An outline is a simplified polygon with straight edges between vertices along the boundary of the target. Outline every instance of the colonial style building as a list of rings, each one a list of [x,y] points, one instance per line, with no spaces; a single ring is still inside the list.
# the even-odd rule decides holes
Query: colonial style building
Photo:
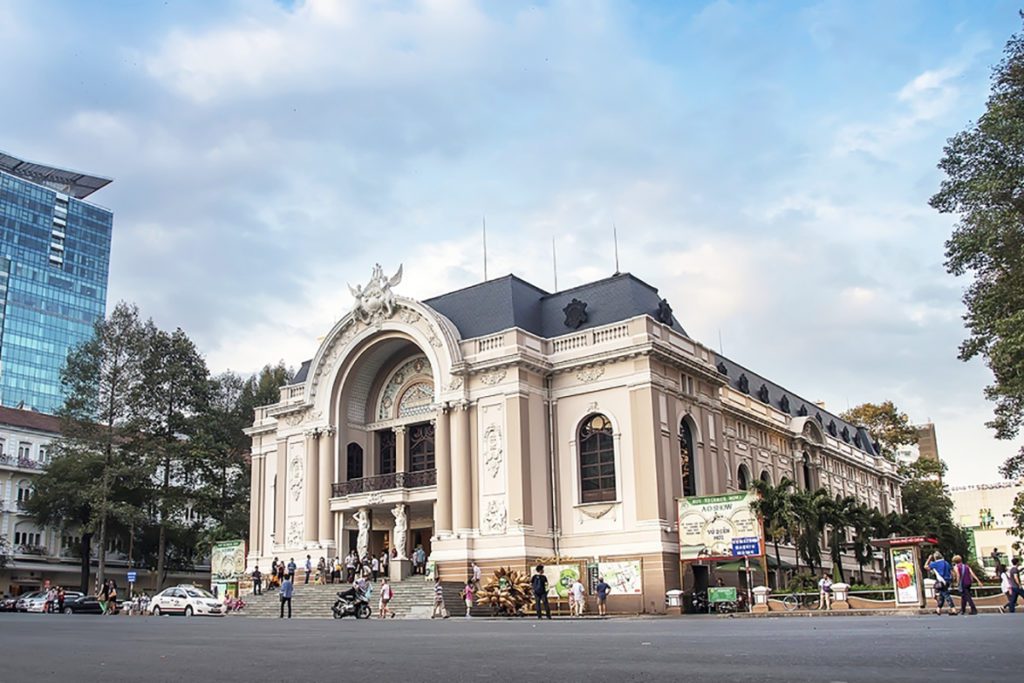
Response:
[[[252,437],[251,527],[248,563],[268,565],[273,557],[331,556],[354,549],[363,555],[392,547],[404,558],[421,544],[444,580],[464,580],[469,562],[522,568],[540,559],[571,558],[585,563],[631,561],[641,568],[642,593],[619,602],[620,609],[661,611],[665,590],[680,587],[677,498],[746,489],[756,477],[775,482],[787,476],[806,488],[824,486],[887,511],[901,509],[897,474],[863,429],[692,340],[655,288],[627,273],[552,294],[511,275],[417,302],[393,293],[402,271],[389,279],[377,265],[367,286],[354,288],[355,306],[335,324],[274,405],[257,408]]]

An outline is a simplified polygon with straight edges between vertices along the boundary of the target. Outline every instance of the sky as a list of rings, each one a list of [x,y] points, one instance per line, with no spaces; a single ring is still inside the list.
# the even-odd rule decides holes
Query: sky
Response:
[[[997,467],[1022,444],[996,441],[984,425],[992,413],[981,392],[992,376],[982,362],[959,362],[965,281],[944,270],[944,244],[956,221],[927,206],[943,177],[936,167],[946,140],[983,112],[991,71],[1010,35],[1021,27],[1017,3],[1005,1],[697,2],[381,0],[95,2],[0,0],[0,150],[32,160],[111,177],[115,181],[90,199],[115,211],[108,309],[118,300],[134,301],[163,328],[182,327],[203,351],[212,370],[250,372],[279,360],[296,367],[352,304],[347,284],[365,283],[376,261],[390,272],[405,264],[399,294],[424,299],[483,279],[481,224],[486,216],[489,276],[513,273],[551,291],[553,243],[561,289],[608,276],[615,270],[612,225],[618,227],[620,267],[659,288],[690,335],[805,397],[839,411],[863,402],[891,399],[916,422],[934,421],[952,485],[998,481]]]

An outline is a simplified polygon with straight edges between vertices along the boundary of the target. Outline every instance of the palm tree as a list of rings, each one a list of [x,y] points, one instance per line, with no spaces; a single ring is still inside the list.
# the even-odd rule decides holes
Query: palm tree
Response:
[[[846,535],[854,513],[858,505],[858,501],[852,496],[841,497],[837,495],[834,499],[829,498],[827,502],[823,501],[820,507],[822,521],[830,530],[829,548],[833,566],[833,571],[841,581],[845,581],[842,565],[842,551],[845,544]]]
[[[895,534],[902,533],[904,526],[904,521],[900,515],[894,511],[887,514],[882,514],[879,510],[875,509],[871,511],[870,523],[871,531],[874,538],[882,539],[891,537]],[[889,552],[884,552],[883,555],[885,567],[885,575],[890,577],[890,556]]]
[[[776,590],[780,587],[781,563],[779,548],[779,543],[792,536],[795,519],[792,501],[792,490],[795,484],[792,480],[783,477],[776,487],[762,480],[756,480],[753,484],[753,488],[760,496],[754,503],[755,512],[762,518],[765,535],[773,544],[776,562],[775,583]]]
[[[850,522],[854,532],[853,545],[854,558],[858,565],[861,585],[865,583],[864,574],[864,566],[873,560],[873,548],[870,542],[873,530],[872,517],[875,510],[863,504],[859,504],[852,511]]]
[[[796,522],[798,555],[805,560],[813,574],[821,564],[820,548],[821,544],[821,537],[825,524],[825,507],[831,499],[827,491],[819,489],[815,491],[798,491],[793,494],[792,501]]]

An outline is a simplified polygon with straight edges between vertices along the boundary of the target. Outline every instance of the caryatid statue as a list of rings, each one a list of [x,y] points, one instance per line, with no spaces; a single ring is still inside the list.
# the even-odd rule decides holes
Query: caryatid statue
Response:
[[[365,508],[361,508],[353,515],[358,525],[357,546],[357,552],[361,560],[368,557],[368,549],[370,522],[369,513]]]
[[[405,504],[397,504],[391,511],[395,521],[393,539],[393,546],[397,554],[396,559],[404,560],[408,558],[406,556],[407,532],[408,526],[406,508]]]

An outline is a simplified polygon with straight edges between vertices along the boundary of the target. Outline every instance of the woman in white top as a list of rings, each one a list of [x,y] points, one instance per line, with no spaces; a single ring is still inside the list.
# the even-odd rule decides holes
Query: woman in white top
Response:
[[[1007,597],[1007,601],[1006,605],[1000,607],[1000,611],[1004,612],[1008,611],[1011,602],[1015,602],[1014,593],[1014,586],[1009,574],[1009,570],[1004,566],[1000,565],[998,569],[999,571],[998,575],[1001,583],[1001,592]]]
[[[823,573],[821,578],[818,583],[819,589],[819,602],[818,609],[831,610],[831,590],[832,582],[829,573]]]

